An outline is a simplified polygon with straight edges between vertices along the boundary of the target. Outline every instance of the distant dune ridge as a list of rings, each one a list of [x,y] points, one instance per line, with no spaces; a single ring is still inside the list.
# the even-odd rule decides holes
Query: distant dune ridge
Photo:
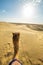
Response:
[[[43,25],[42,25],[30,24],[31,25],[26,25],[27,27],[37,31],[43,31]]]
[[[16,49],[16,51],[18,51],[18,53],[19,55],[18,55],[18,59],[20,59],[23,64],[23,65],[43,65],[43,25],[36,25],[36,24],[12,24],[12,23],[5,23],[5,22],[0,22],[0,65],[8,65],[9,63],[12,59],[14,56],[15,53],[14,51],[15,48],[14,48],[15,43],[13,44],[13,42],[15,42],[15,41],[13,41],[13,35],[14,33],[19,33],[20,34],[19,43],[17,46],[19,46],[17,47],[15,46],[16,48],[18,48],[18,50]],[[18,48],[19,47],[19,48]]]

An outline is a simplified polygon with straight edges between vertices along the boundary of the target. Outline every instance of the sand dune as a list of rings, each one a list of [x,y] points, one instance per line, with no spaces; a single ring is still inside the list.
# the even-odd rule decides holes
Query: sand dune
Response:
[[[22,61],[23,65],[43,65],[43,25],[31,25],[33,24],[26,25],[22,24],[24,25],[17,24],[5,23],[3,22],[2,24],[0,21],[0,65],[8,65],[9,64],[9,60],[10,62],[13,57],[14,53],[14,48],[13,50],[14,45],[13,47],[12,37],[12,33],[19,32],[20,34],[19,48],[19,54],[18,58]]]
[[[40,25],[36,24],[38,25],[32,24],[28,25],[26,25],[27,27],[37,31],[43,31],[43,25]]]

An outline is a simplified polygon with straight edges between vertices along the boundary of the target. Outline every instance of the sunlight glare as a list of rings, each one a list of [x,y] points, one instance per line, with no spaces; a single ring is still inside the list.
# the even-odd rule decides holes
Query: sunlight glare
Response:
[[[34,6],[31,4],[27,4],[23,6],[23,16],[26,18],[32,18],[34,14]]]

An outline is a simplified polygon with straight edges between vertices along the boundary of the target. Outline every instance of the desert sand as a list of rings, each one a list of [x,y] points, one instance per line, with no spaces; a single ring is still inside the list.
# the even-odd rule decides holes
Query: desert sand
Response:
[[[29,25],[21,24],[14,24],[8,23],[0,22],[0,65],[8,65],[11,60],[12,60],[14,53],[14,49],[12,48],[14,48],[12,40],[12,33],[19,32],[20,33],[19,46],[19,53],[18,57],[23,64],[24,65],[43,65],[43,25],[27,24]]]

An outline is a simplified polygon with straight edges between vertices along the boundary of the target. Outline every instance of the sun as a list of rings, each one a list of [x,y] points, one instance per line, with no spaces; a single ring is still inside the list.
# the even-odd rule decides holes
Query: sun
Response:
[[[34,14],[34,6],[31,4],[27,4],[23,6],[23,16],[26,18],[32,18]]]

